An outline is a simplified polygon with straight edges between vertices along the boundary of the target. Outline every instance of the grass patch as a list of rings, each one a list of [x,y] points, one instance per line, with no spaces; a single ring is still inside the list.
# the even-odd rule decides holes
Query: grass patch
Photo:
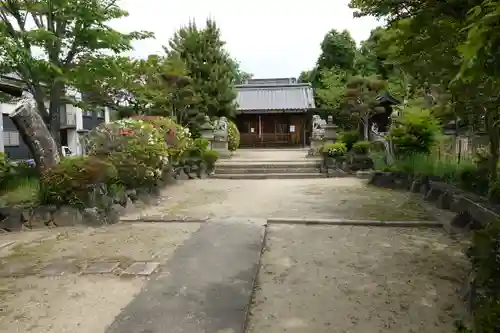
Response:
[[[25,178],[14,181],[10,181],[5,188],[0,191],[0,206],[22,206],[36,203],[38,200],[39,187],[39,183],[38,179],[34,178]]]

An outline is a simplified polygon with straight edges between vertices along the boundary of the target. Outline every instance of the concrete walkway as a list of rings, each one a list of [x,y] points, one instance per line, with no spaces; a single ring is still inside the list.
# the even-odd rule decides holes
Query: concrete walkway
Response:
[[[170,260],[168,267],[149,282],[143,291],[127,306],[105,333],[194,333],[211,332],[216,333],[243,332],[247,314],[247,308],[252,292],[254,280],[257,273],[264,233],[264,229],[257,226],[234,223],[214,223],[206,224],[181,247]]]

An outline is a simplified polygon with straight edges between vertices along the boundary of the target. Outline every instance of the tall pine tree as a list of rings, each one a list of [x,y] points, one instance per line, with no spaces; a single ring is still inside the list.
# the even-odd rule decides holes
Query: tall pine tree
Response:
[[[190,111],[186,114],[190,119],[189,123],[191,128],[195,130],[196,124],[201,122],[204,116],[233,118],[236,114],[236,93],[234,86],[236,79],[233,68],[234,62],[224,48],[225,42],[221,40],[220,31],[215,22],[208,19],[204,28],[198,28],[194,22],[178,30],[169,43],[169,47],[164,47],[168,57],[173,57],[181,59],[185,63],[186,73],[191,79],[191,86],[196,96],[196,103],[190,106]]]

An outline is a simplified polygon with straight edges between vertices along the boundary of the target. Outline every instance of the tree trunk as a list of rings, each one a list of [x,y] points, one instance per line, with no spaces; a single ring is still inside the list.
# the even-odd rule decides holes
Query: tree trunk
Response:
[[[9,115],[19,132],[21,137],[28,147],[30,152],[34,158],[38,169],[43,171],[58,164],[60,160],[60,155],[57,144],[48,129],[42,117],[32,102],[25,101],[19,102],[18,106],[14,112]]]
[[[364,136],[364,140],[368,141],[369,139],[369,117],[367,116],[365,116],[363,122]]]
[[[491,110],[485,110],[486,112],[485,123],[489,139],[490,147],[490,152],[489,171],[490,181],[494,183],[497,179],[497,167],[499,159],[500,151],[500,134],[496,118]]]

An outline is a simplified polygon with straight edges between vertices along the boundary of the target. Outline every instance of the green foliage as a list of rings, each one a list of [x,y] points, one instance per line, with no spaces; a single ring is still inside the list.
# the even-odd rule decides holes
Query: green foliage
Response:
[[[206,151],[209,145],[209,141],[203,138],[198,138],[193,141],[193,142],[192,146],[188,149],[187,154],[188,158],[200,159],[201,161],[204,152]]]
[[[475,332],[485,333],[496,332],[500,329],[500,221],[487,226],[482,230],[474,232],[472,246],[469,253],[475,274],[475,282],[478,292],[473,300],[474,306],[474,326]]]
[[[453,159],[438,159],[434,156],[424,153],[416,154],[412,154],[404,155],[396,159],[393,164],[387,168],[391,171],[401,172],[419,177],[438,177],[444,181],[454,182],[460,179],[461,174],[469,167],[474,165],[465,161],[459,164]]]
[[[238,129],[236,124],[232,121],[228,121],[228,148],[230,151],[234,151],[238,149],[240,142],[240,133]]]
[[[364,155],[368,154],[371,146],[371,143],[368,141],[359,141],[355,143],[354,143],[352,147],[352,151],[356,154],[359,154]]]
[[[219,159],[219,155],[217,151],[213,150],[207,150],[203,152],[202,157],[203,161],[207,167],[209,169],[213,169],[217,160]]]
[[[461,70],[460,74],[481,76],[481,72],[487,71],[491,74],[498,76],[500,68],[500,64],[496,58],[499,50],[500,43],[498,23],[500,19],[500,1],[477,1],[475,6],[469,10],[467,30],[467,37],[464,42],[459,48],[459,50],[463,58]]]
[[[192,79],[193,91],[197,94],[198,101],[192,107],[197,113],[190,116],[193,120],[189,124],[200,123],[207,114],[210,118],[224,116],[232,119],[236,111],[234,83],[239,79],[235,77],[235,63],[225,50],[224,43],[220,37],[220,31],[215,22],[209,19],[204,28],[200,28],[193,22],[177,31],[165,49],[168,57],[177,57],[183,61],[186,67],[186,73]]]
[[[150,38],[152,33],[142,32],[121,33],[108,25],[109,21],[119,19],[128,15],[113,0],[83,0],[53,1],[44,0],[40,1],[2,1],[2,14],[0,18],[0,58],[2,62],[0,74],[15,73],[24,85],[35,97],[38,109],[44,120],[49,123],[51,118],[56,120],[49,125],[52,133],[58,137],[60,123],[58,118],[53,118],[52,114],[59,111],[60,104],[64,101],[77,104],[77,101],[68,96],[64,96],[65,87],[70,86],[85,91],[101,78],[119,75],[120,69],[116,66],[104,66],[112,56],[110,54],[117,54],[130,50],[132,40]],[[30,18],[35,24],[26,24]],[[49,108],[45,107],[45,102],[49,102]]]
[[[458,176],[458,183],[460,187],[467,191],[475,193],[481,195],[486,195],[488,192],[489,184],[489,180],[488,173],[484,169],[478,168],[474,163],[468,163],[467,165],[463,166]]]
[[[319,69],[329,69],[336,68],[344,70],[351,70],[354,65],[354,61],[356,50],[356,46],[355,42],[348,31],[346,30],[339,32],[332,28],[325,36],[321,44],[321,53],[318,59],[317,64]]]
[[[320,103],[323,107],[327,107],[337,109],[341,107],[344,97],[348,75],[346,72],[335,68],[330,69],[322,69],[319,74],[320,86],[316,90],[316,95]]]
[[[406,109],[403,116],[399,121],[397,125],[391,127],[389,135],[395,147],[396,154],[399,156],[403,156],[421,153],[430,153],[432,148],[436,143],[441,130],[439,123],[437,121],[428,110],[416,109]]]
[[[141,120],[152,125],[156,129],[157,129],[164,138],[167,145],[168,154],[170,161],[175,162],[179,160],[182,155],[194,144],[189,129],[186,128],[180,125],[171,119],[166,117],[154,116],[139,116],[132,119]]]
[[[500,181],[497,180],[489,184],[488,195],[489,200],[490,200],[495,203],[500,204]]]
[[[126,188],[130,188],[134,189],[151,187],[160,179],[168,165],[168,151],[164,135],[152,125],[142,120],[128,119],[121,120],[101,125],[89,133],[87,145],[89,155],[101,158],[106,159],[116,167],[120,183]]]
[[[339,141],[340,141],[345,144],[346,147],[348,151],[350,151],[355,143],[359,141],[361,138],[359,131],[355,130],[353,131],[349,131],[340,133],[339,137]]]
[[[337,158],[335,157],[340,157],[344,156],[347,152],[347,148],[345,144],[341,142],[337,142],[333,143],[325,144],[322,149],[322,153],[327,156]]]
[[[117,180],[118,174],[117,170],[112,163],[106,160],[91,156],[89,157],[71,157],[65,158],[56,166],[47,170],[42,174],[41,179],[40,202],[47,204],[54,204],[58,205],[67,204],[78,206],[84,206],[99,200],[103,190],[107,193],[113,186]]]
[[[9,172],[10,168],[9,162],[8,161],[4,153],[0,153],[0,187],[3,187],[5,180]]]

